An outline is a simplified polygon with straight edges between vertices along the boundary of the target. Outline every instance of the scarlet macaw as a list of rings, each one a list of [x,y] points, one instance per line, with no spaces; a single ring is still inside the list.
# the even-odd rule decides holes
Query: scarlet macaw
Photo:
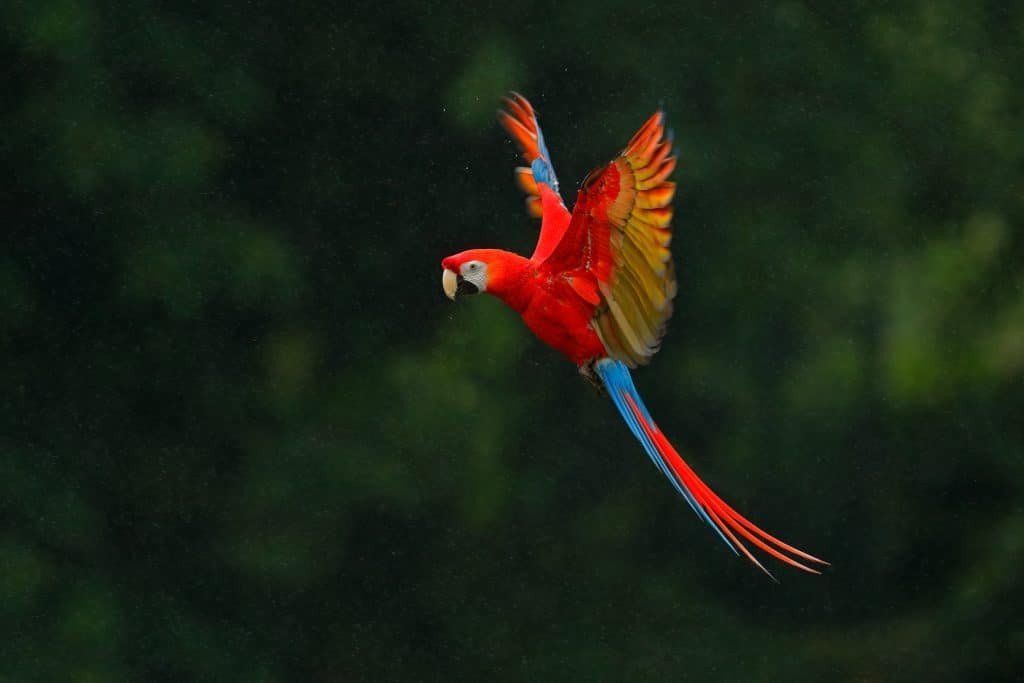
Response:
[[[821,573],[794,558],[824,565],[828,564],[777,539],[743,517],[711,491],[688,466],[652,420],[631,379],[629,369],[647,363],[660,347],[677,289],[670,251],[673,183],[667,180],[676,165],[671,136],[664,128],[664,112],[656,111],[640,128],[618,157],[591,172],[584,180],[571,215],[562,200],[550,156],[531,104],[518,93],[512,93],[498,119],[518,144],[528,166],[515,169],[519,186],[526,192],[528,213],[542,219],[538,243],[530,259],[499,249],[470,249],[443,259],[442,287],[448,297],[486,292],[498,297],[519,314],[535,335],[576,363],[582,376],[606,392],[652,460],[702,520],[709,524],[735,553],[739,551],[771,577],[771,573],[746,548],[740,537],[777,559],[810,573]]]

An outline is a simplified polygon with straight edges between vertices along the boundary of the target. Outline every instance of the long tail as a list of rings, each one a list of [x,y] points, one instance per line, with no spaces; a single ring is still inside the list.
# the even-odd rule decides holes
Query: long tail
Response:
[[[829,563],[790,546],[759,528],[719,498],[690,468],[657,427],[647,410],[634,385],[627,366],[622,362],[610,359],[602,359],[595,364],[595,369],[602,379],[613,401],[629,427],[656,466],[669,480],[702,520],[709,524],[735,553],[744,555],[771,578],[776,579],[747,548],[739,538],[743,538],[778,560],[810,573],[821,574],[817,570],[795,559],[791,555],[809,562],[825,565]]]

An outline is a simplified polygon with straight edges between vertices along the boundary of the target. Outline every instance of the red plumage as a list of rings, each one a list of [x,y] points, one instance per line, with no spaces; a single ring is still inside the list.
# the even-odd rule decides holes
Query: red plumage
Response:
[[[453,299],[458,293],[482,291],[498,297],[521,315],[524,322],[539,339],[567,356],[591,382],[600,383],[608,390],[625,421],[659,468],[706,522],[716,529],[726,543],[768,572],[743,544],[744,539],[774,557],[800,569],[819,573],[798,560],[828,564],[769,535],[722,501],[694,473],[651,420],[629,376],[628,368],[649,362],[659,348],[671,313],[676,284],[670,253],[672,202],[677,186],[667,179],[677,165],[661,111],[649,117],[615,160],[591,172],[583,182],[571,215],[562,201],[548,151],[531,104],[514,92],[498,118],[519,146],[528,167],[516,168],[517,183],[526,192],[529,214],[543,218],[536,248],[530,259],[498,249],[471,249],[442,260],[444,290]]]

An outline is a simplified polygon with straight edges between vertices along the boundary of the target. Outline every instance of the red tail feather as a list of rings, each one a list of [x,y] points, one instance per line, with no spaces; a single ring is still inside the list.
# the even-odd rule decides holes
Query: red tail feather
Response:
[[[720,498],[702,481],[682,458],[653,422],[648,421],[633,399],[627,392],[622,392],[635,418],[655,445],[667,464],[719,528],[748,559],[774,579],[770,572],[755,558],[733,532],[737,533],[765,552],[779,560],[804,571],[815,574],[821,573],[784,554],[786,552],[808,561],[827,566],[829,563],[797,549],[762,530],[737,512]]]

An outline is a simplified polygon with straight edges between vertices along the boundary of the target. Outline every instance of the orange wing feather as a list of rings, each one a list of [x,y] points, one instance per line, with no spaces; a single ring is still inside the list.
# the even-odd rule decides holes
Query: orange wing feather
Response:
[[[570,219],[570,215],[564,204],[558,191],[558,183],[533,106],[522,96],[514,92],[505,101],[506,109],[498,112],[499,122],[516,142],[527,166],[515,168],[517,185],[527,194],[526,203],[528,213],[535,218],[542,218],[541,231],[533,259],[544,260],[561,239]]]

